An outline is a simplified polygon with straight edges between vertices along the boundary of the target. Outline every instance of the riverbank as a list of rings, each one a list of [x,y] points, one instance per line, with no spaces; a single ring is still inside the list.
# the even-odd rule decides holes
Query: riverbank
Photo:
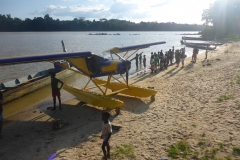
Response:
[[[191,63],[188,57],[185,62],[185,68],[181,69],[171,65],[167,70],[154,74],[139,75],[132,78],[129,83],[143,87],[153,87],[158,93],[154,102],[150,102],[150,98],[140,99],[118,96],[115,97],[125,102],[125,106],[122,109],[120,114],[116,115],[114,111],[109,111],[112,115],[110,119],[112,124],[122,128],[114,127],[113,134],[111,138],[111,147],[112,159],[131,159],[156,159],[161,157],[178,156],[184,157],[184,155],[189,159],[208,157],[208,159],[220,158],[225,159],[225,157],[240,159],[239,153],[240,147],[240,137],[239,133],[240,129],[240,98],[238,94],[240,90],[239,78],[240,66],[238,62],[240,58],[240,42],[234,42],[222,46],[216,51],[210,51],[206,61],[204,54],[200,54],[196,63]],[[11,120],[18,120],[13,122],[5,124],[3,132],[5,136],[0,142],[0,158],[4,160],[19,159],[37,159],[42,160],[51,157],[57,160],[63,159],[76,160],[74,159],[86,160],[101,159],[102,156],[100,135],[102,122],[101,117],[102,110],[83,105],[75,98],[63,101],[63,111],[57,110],[53,112],[46,110],[46,106],[44,101],[22,111],[11,118]],[[59,119],[64,120],[64,126],[59,130],[52,130],[52,120]],[[178,151],[186,148],[186,151]]]

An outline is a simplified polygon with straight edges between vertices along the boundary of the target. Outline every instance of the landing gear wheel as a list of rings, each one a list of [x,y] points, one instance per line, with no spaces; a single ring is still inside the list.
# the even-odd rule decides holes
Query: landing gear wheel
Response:
[[[120,113],[120,108],[116,108],[118,109],[115,109],[116,114],[119,115]]]
[[[153,94],[151,97],[151,101],[155,101],[155,96]]]

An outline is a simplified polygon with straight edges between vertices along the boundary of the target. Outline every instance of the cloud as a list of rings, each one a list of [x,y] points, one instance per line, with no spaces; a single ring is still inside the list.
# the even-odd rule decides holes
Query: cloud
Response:
[[[164,1],[151,6],[152,7],[162,7],[163,6],[171,3],[171,0],[166,0]]]
[[[104,3],[97,3],[93,5],[89,6],[81,4],[72,5],[68,6],[58,5],[50,5],[46,6],[44,11],[40,13],[43,15],[49,14],[50,16],[61,17],[72,17],[72,19],[80,17],[83,17],[87,19],[97,19],[102,18],[113,19],[111,18],[117,19],[121,19],[135,21],[139,22],[145,20],[151,20],[159,14],[159,10],[156,6],[164,5],[168,3],[166,0],[151,0],[145,1],[131,0],[115,0],[110,2]],[[97,1],[95,0],[87,0],[90,1]],[[172,1],[174,0],[169,0]],[[158,2],[160,1],[161,3]]]
[[[45,11],[41,13],[44,15],[46,15],[47,14],[55,16],[67,16],[75,18],[77,17],[94,18],[100,18],[104,15],[109,15],[107,9],[101,6],[87,7],[80,4],[79,5],[65,6],[58,6],[52,5],[46,6]]]
[[[64,2],[76,1],[78,0],[60,0]]]
[[[137,4],[126,3],[120,2],[116,2],[111,6],[110,11],[112,13],[125,13],[130,12],[138,8]]]

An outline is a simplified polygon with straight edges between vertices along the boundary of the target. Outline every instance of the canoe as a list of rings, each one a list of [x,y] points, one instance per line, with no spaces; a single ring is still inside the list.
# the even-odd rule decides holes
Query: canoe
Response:
[[[57,78],[62,80],[67,77],[68,77],[74,73],[73,71],[66,69],[64,69],[60,67],[55,65],[55,68],[47,69],[49,70],[44,70],[35,74],[32,74],[25,77],[23,77],[6,82],[2,83],[0,83],[0,89],[3,93],[4,102],[3,100],[3,102],[4,104],[14,100],[43,87],[50,84],[51,82],[50,74],[53,72],[55,72]]]
[[[183,40],[195,40],[204,41],[208,41],[215,40],[213,38],[209,38],[195,37],[187,37],[183,36],[182,39]]]
[[[202,49],[206,50],[207,45],[191,44],[186,43],[185,46],[187,47],[194,48],[196,45],[198,49]],[[212,50],[216,49],[216,45],[209,45],[208,48],[208,50]]]
[[[107,33],[93,33],[95,34],[90,33],[87,35],[107,35]]]
[[[186,42],[186,40],[180,40],[181,45],[182,44],[186,44],[184,43],[190,44],[203,45],[214,45],[218,46],[219,45],[223,45],[223,43],[209,42]]]
[[[198,49],[202,49],[206,50],[206,49],[208,45],[208,50],[212,50],[216,49],[216,46],[218,45],[214,45],[210,43],[189,43],[185,41],[181,40],[181,42],[180,40],[181,44],[185,45],[187,47],[194,48],[196,45]]]

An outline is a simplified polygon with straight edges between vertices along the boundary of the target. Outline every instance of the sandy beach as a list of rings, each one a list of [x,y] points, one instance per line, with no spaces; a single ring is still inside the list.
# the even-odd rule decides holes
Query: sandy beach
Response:
[[[219,47],[216,51],[208,51],[208,60],[205,60],[205,54],[198,55],[197,63],[190,63],[191,59],[189,56],[185,61],[185,68],[175,67],[175,65],[170,66],[167,70],[152,74],[139,75],[132,78],[129,83],[143,87],[154,87],[158,92],[153,102],[149,98],[141,99],[121,96],[119,95],[114,97],[121,100],[125,103],[119,115],[116,115],[114,110],[110,111],[111,115],[110,121],[116,127],[113,127],[113,134],[110,141],[111,151],[113,160],[118,159],[155,160],[159,158],[178,159],[236,159],[240,159],[240,74],[240,42],[232,42]],[[77,99],[63,100],[63,110],[49,111],[44,107],[44,103],[34,105],[25,109],[11,117],[11,121],[5,122],[3,130],[4,138],[0,140],[0,160],[43,160],[47,159],[62,160],[101,160],[103,155],[101,149],[102,140],[100,138],[102,121],[101,118],[102,109],[82,105]],[[64,126],[58,130],[52,130],[52,121],[55,119],[62,119]]]

